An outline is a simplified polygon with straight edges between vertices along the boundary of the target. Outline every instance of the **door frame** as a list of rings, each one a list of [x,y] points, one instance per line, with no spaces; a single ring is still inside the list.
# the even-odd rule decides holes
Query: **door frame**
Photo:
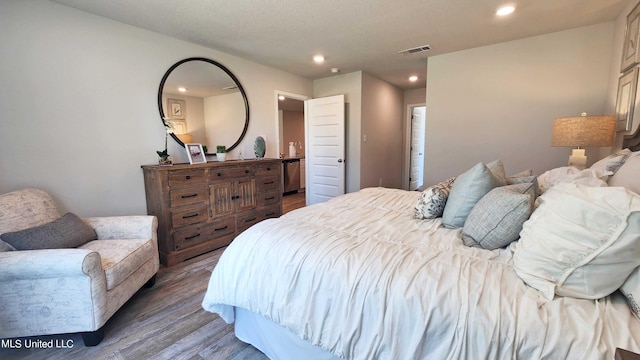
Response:
[[[311,98],[310,96],[294,93],[289,92],[276,89],[274,91],[274,105],[275,113],[274,120],[275,118],[276,136],[276,144],[278,144],[278,154],[283,153],[287,154],[287,150],[281,142],[283,132],[282,121],[280,117],[279,110],[279,95],[283,95],[290,98],[303,101]],[[304,129],[304,130],[306,134],[306,129]]]
[[[405,123],[404,146],[403,162],[402,179],[403,189],[409,190],[410,186],[409,176],[411,171],[410,166],[411,157],[410,150],[411,142],[412,118],[412,112],[413,108],[418,107],[424,106],[426,109],[426,103],[410,103],[412,104],[407,104],[405,112]],[[426,122],[426,110],[425,112],[425,124]],[[424,135],[426,139],[426,134],[424,134]]]

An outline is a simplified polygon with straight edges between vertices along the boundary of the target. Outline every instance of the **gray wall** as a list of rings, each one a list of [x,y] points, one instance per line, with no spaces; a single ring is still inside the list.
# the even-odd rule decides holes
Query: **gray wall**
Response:
[[[30,186],[42,188],[51,193],[64,211],[72,211],[81,216],[147,213],[141,165],[157,163],[156,151],[164,147],[164,129],[160,121],[156,98],[159,84],[164,73],[175,61],[194,56],[208,57],[225,65],[236,75],[245,88],[251,109],[251,117],[247,135],[239,147],[246,154],[253,154],[252,145],[256,135],[267,135],[267,156],[276,158],[277,154],[274,89],[312,96],[312,84],[310,80],[210,49],[123,24],[47,1],[12,1],[0,3],[0,42],[4,49],[0,58],[0,147],[0,193]],[[169,138],[169,152],[177,162],[187,161],[185,150]]]
[[[611,54],[613,50],[614,22],[602,24],[492,45],[429,58],[427,82],[427,114],[425,170],[425,186],[459,174],[480,161],[503,160],[508,174],[531,167],[537,174],[551,168],[566,165],[571,149],[550,147],[553,118],[575,116],[583,112],[596,115],[605,113],[609,86]]]

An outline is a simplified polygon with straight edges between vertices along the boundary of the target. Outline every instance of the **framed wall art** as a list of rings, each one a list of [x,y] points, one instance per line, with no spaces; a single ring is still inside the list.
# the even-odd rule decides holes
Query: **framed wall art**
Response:
[[[174,99],[167,99],[167,111],[171,119],[182,119],[182,120],[186,119],[186,105],[184,100]]]
[[[616,114],[617,120],[616,127],[616,131],[630,131],[634,114],[634,110],[636,98],[636,93],[638,77],[638,67],[634,67],[621,76],[619,80],[618,87],[616,105]]]
[[[638,44],[640,40],[640,2],[627,16],[627,20],[626,25],[621,66],[621,72],[624,72],[634,65],[640,62],[640,56]]]
[[[201,144],[197,143],[186,143],[185,146],[190,164],[194,164],[205,163],[207,162],[203,148]]]

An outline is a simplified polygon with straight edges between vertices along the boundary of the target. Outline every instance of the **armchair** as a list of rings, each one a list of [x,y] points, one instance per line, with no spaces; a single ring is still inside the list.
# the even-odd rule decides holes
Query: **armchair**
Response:
[[[16,251],[0,240],[0,339],[30,336],[81,332],[86,346],[95,346],[103,339],[104,325],[119,308],[144,285],[153,286],[159,266],[157,243],[157,219],[152,216],[117,216],[113,217],[94,217],[81,219],[95,230],[98,238],[76,248],[66,248]],[[48,223],[61,217],[52,198],[46,192],[36,189],[24,189],[0,195],[0,234],[21,230]]]

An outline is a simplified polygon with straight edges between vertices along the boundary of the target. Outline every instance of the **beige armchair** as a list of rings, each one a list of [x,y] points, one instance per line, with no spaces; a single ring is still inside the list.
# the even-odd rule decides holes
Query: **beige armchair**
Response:
[[[96,346],[103,338],[103,326],[112,315],[133,295],[144,285],[153,286],[159,266],[157,243],[157,219],[152,216],[122,216],[118,217],[97,217],[81,219],[95,230],[98,239],[75,248],[12,251],[11,246],[0,240],[0,338],[13,338],[49,334],[82,333],[85,346]],[[57,219],[60,215],[53,200],[46,192],[36,189],[25,189],[0,195],[0,234],[22,230],[45,224]]]

